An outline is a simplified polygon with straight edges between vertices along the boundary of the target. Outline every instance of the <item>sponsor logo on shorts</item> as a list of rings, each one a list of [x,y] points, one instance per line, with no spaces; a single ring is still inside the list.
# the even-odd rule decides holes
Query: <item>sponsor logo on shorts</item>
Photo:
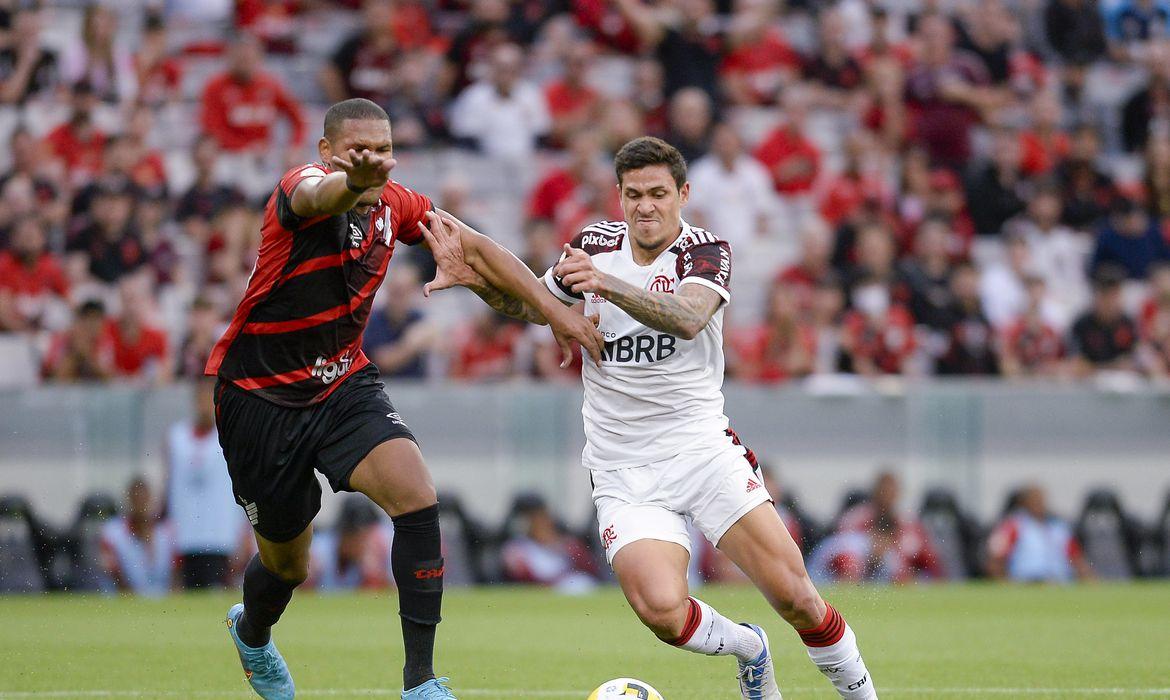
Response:
[[[242,497],[237,497],[240,504],[245,510],[247,516],[252,526],[258,526],[259,522],[258,508],[256,503],[247,501]]]
[[[747,482],[746,492],[749,493],[753,492],[761,487],[760,482],[753,478],[749,478]]]
[[[617,538],[617,536],[613,525],[612,524],[603,530],[602,535],[603,548],[608,550]]]
[[[318,357],[311,372],[311,376],[322,380],[325,385],[330,384],[340,377],[348,373],[352,362],[347,352],[335,361],[331,362],[327,361],[325,357]]]

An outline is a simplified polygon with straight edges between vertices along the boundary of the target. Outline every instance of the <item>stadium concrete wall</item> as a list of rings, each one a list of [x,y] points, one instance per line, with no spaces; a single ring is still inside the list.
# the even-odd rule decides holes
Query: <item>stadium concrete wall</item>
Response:
[[[1126,507],[1147,521],[1159,513],[1170,485],[1170,392],[1143,385],[1103,387],[964,382],[863,384],[849,378],[827,378],[808,385],[778,389],[728,385],[726,410],[736,430],[763,460],[778,467],[783,481],[814,516],[832,517],[847,489],[866,486],[880,466],[888,465],[904,477],[907,506],[915,506],[924,490],[937,485],[952,487],[971,510],[986,521],[997,516],[1010,489],[1026,481],[1039,481],[1048,489],[1053,507],[1062,514],[1075,515],[1087,490],[1103,485],[1117,489]],[[577,461],[583,442],[579,387],[529,384],[465,385],[390,384],[393,401],[416,432],[440,490],[460,495],[470,512],[491,522],[501,518],[516,491],[537,490],[553,500],[570,523],[584,523],[591,513],[588,477]],[[42,516],[54,523],[68,522],[82,496],[98,490],[118,495],[128,476],[142,472],[161,485],[164,473],[163,436],[167,426],[190,415],[191,387],[179,385],[160,389],[49,387],[0,392],[0,493],[24,493]]]

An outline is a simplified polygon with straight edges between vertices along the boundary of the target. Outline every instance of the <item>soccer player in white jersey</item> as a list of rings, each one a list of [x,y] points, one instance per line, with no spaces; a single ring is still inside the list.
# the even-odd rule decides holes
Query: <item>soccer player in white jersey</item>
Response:
[[[687,568],[690,553],[687,519],[746,573],[781,617],[797,630],[811,658],[844,699],[867,700],[878,697],[852,631],[840,614],[822,599],[809,579],[799,550],[773,507],[752,453],[740,443],[723,412],[722,384],[724,369],[722,326],[732,268],[731,246],[709,232],[689,226],[680,216],[689,195],[685,161],[676,149],[658,138],[641,137],[624,145],[614,159],[625,221],[589,225],[571,241],[560,261],[544,275],[547,287],[567,305],[583,303],[585,313],[596,320],[606,342],[601,367],[585,362],[582,373],[585,390],[583,413],[587,443],[581,459],[591,474],[602,542],[625,596],[642,622],[663,642],[699,654],[737,656],[742,698],[773,700],[781,699],[766,635],[758,625],[737,624],[688,593]],[[440,271],[433,288],[460,284],[482,293],[485,283],[460,263],[454,231],[460,223],[448,217],[432,221],[432,236],[456,243],[431,242]],[[502,312],[531,320],[537,315],[514,300],[479,294]]]

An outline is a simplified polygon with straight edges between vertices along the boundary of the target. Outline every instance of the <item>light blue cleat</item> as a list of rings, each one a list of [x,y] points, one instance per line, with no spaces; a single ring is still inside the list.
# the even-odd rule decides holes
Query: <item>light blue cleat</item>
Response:
[[[429,680],[422,684],[412,689],[403,691],[401,695],[402,700],[457,700],[452,691],[444,685],[449,682],[449,678],[443,677]]]
[[[244,609],[243,604],[235,604],[228,612],[226,622],[231,637],[236,646],[240,661],[247,680],[255,692],[265,700],[293,700],[295,695],[295,687],[286,663],[272,641],[260,648],[250,648],[240,640],[235,626]]]
[[[763,651],[754,659],[750,662],[739,661],[739,681],[742,698],[746,700],[783,700],[777,684],[772,658],[770,654],[769,642],[766,634],[759,626],[744,623],[743,626],[747,627],[759,635],[763,643]]]

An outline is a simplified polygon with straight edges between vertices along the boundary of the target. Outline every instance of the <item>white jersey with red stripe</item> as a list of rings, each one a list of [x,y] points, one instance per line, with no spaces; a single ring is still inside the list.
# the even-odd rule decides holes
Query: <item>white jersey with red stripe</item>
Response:
[[[724,375],[723,318],[730,297],[731,245],[704,230],[682,223],[678,238],[649,265],[638,265],[633,256],[626,222],[604,222],[585,227],[570,243],[588,253],[597,269],[650,292],[676,293],[684,285],[697,284],[714,290],[724,301],[698,336],[689,340],[651,329],[605,298],[591,293],[575,294],[561,284],[550,269],[543,278],[551,292],[566,303],[584,302],[586,315],[600,316],[599,327],[605,341],[602,369],[587,360],[583,366],[584,401],[583,416],[587,442],[581,459],[592,470],[610,470],[646,465],[683,453],[728,444],[728,426],[721,389]]]

